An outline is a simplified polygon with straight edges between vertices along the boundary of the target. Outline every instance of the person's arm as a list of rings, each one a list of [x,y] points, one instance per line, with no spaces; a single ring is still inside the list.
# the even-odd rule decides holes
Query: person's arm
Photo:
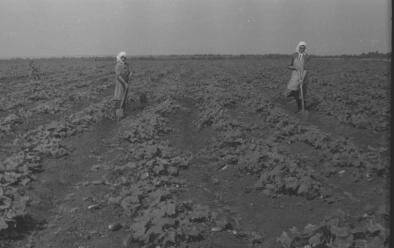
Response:
[[[134,72],[130,70],[129,74],[128,75],[128,81],[130,81],[131,80],[134,73],[132,73]]]
[[[127,86],[127,82],[125,81],[121,75],[122,69],[119,64],[115,67],[116,79],[121,83],[123,90],[125,90]]]
[[[294,66],[294,55],[292,55],[291,62],[288,66],[287,68],[291,70],[296,70],[296,68]]]
[[[117,78],[121,83],[124,89],[127,87],[127,83],[120,74],[119,76],[118,74]]]
[[[305,71],[308,67],[308,65],[310,60],[310,56],[311,55],[307,54],[305,55],[304,68]]]

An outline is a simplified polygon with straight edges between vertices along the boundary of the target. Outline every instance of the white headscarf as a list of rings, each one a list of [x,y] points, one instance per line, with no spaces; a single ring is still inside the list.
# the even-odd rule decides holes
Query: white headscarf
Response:
[[[305,41],[300,41],[297,46],[296,49],[296,53],[298,53],[298,58],[299,60],[303,59],[303,55],[307,54],[306,53],[307,48],[306,47],[307,45]],[[305,49],[303,53],[302,52],[301,54],[299,50],[300,46],[305,46]]]
[[[126,56],[126,52],[122,51],[116,56],[117,63],[118,62],[123,62],[121,58],[121,57]]]

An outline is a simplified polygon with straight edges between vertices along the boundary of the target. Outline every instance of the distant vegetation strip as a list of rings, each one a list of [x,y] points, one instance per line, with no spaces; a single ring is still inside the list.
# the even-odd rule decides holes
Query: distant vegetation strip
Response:
[[[156,59],[160,60],[161,59],[218,59],[257,58],[279,58],[288,57],[289,54],[270,53],[268,54],[242,54],[236,55],[214,54],[200,54],[178,55],[148,55],[130,56],[131,58],[138,59],[145,59],[149,60]],[[382,53],[375,51],[377,52],[372,52],[357,54],[330,55],[319,55],[311,54],[311,57],[322,58],[359,58],[382,59],[391,59],[391,52],[387,53]],[[18,60],[43,59],[76,59],[74,58],[83,59],[94,59],[98,61],[105,60],[114,60],[114,56],[61,56],[57,57],[29,58],[30,57],[22,58],[16,58],[0,59],[0,61]]]

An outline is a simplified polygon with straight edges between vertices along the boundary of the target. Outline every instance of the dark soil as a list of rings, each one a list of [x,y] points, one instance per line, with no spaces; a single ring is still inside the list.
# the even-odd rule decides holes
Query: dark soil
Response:
[[[177,202],[190,201],[206,206],[230,219],[231,226],[217,232],[210,228],[203,232],[203,239],[193,242],[181,241],[182,246],[186,243],[193,247],[280,247],[277,237],[294,226],[302,230],[307,224],[316,224],[339,209],[354,216],[361,216],[372,209],[382,206],[388,207],[388,179],[385,173],[354,166],[335,168],[330,176],[325,173],[330,169],[323,167],[332,160],[325,150],[318,149],[303,141],[289,142],[286,138],[282,141],[276,133],[282,131],[279,124],[270,123],[269,116],[277,113],[282,114],[302,127],[312,127],[336,141],[345,137],[362,153],[378,153],[382,160],[388,162],[388,130],[378,130],[356,127],[318,110],[313,100],[307,113],[294,113],[295,103],[277,96],[283,88],[275,87],[282,79],[276,76],[271,61],[236,60],[198,61],[191,60],[177,61],[143,60],[132,63],[137,74],[134,80],[135,92],[144,92],[147,97],[147,103],[140,103],[136,94],[131,94],[129,109],[124,119],[119,122],[106,117],[91,122],[87,128],[71,136],[62,138],[61,144],[68,149],[69,154],[58,158],[43,157],[40,172],[33,174],[33,180],[22,188],[30,199],[25,216],[17,218],[14,225],[1,232],[0,247],[105,248],[134,247],[168,247],[143,245],[130,242],[133,224],[141,209],[131,216],[121,205],[111,203],[110,199],[121,191],[115,180],[126,180],[119,185],[131,188],[138,183],[137,177],[147,168],[148,159],[139,161],[134,158],[137,145],[156,144],[164,142],[180,156],[186,154],[192,157],[186,169],[180,169],[175,180],[183,181],[183,186],[173,194]],[[242,168],[242,159],[248,159],[248,146],[254,142],[266,142],[272,139],[276,141],[271,145],[280,150],[282,156],[314,169],[319,176],[324,189],[331,189],[330,194],[311,198],[291,193],[282,192],[270,193],[255,186],[262,172],[245,172]],[[102,62],[105,69],[101,76],[89,78],[92,84],[111,86],[95,93],[96,97],[78,102],[71,100],[64,112],[53,115],[43,113],[16,127],[0,141],[0,158],[4,159],[21,149],[13,140],[29,130],[80,111],[112,95],[111,75],[112,63]],[[143,137],[133,143],[126,139],[124,133],[137,127],[127,125],[141,122],[140,117],[149,116],[151,110],[162,106],[169,99],[182,108],[162,107],[166,112],[155,111],[166,120],[166,124],[155,125],[155,130],[171,128],[170,132],[157,134],[145,141]],[[260,109],[254,105],[253,100],[264,107],[264,101],[270,102],[269,113],[264,113],[268,107]],[[140,163],[136,168],[124,169],[127,163]],[[18,108],[13,108],[0,113],[2,118]],[[263,237],[255,242],[251,233],[257,233]],[[210,114],[216,107],[216,102],[220,111]],[[312,101],[315,95],[312,87],[310,91]],[[148,130],[150,123],[139,127]],[[265,69],[253,63],[268,65]],[[78,91],[69,90],[70,96]],[[198,126],[204,118],[209,120]],[[112,231],[110,225],[118,225]],[[278,67],[283,63],[274,61]],[[377,72],[382,74],[386,67]],[[235,235],[242,232],[248,235]],[[268,71],[263,78],[264,69]]]

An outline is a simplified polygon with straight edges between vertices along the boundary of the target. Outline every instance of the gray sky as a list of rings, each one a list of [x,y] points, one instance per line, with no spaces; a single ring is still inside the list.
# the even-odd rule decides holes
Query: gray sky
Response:
[[[298,41],[303,40],[307,41],[310,54],[354,54],[373,51],[387,52],[391,50],[391,0],[126,0],[0,0],[0,57],[51,56],[113,55],[124,49],[130,55],[167,54],[244,54],[287,53],[293,52]]]

